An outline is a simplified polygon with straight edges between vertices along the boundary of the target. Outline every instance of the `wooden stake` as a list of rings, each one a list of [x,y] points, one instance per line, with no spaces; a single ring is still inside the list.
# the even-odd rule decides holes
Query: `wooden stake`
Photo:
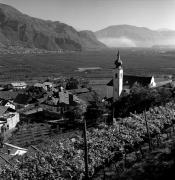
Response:
[[[144,111],[145,121],[146,127],[148,136],[149,146],[149,147],[150,152],[152,148],[151,147],[151,141],[149,129],[147,120],[146,111],[147,110]]]
[[[159,145],[159,141],[158,134],[156,136],[157,143],[157,147],[159,147],[160,143]]]
[[[86,118],[85,120],[84,116],[82,116],[82,119],[84,123],[83,133],[84,131],[84,156],[85,170],[85,179],[89,179],[88,168],[88,154],[87,139],[87,133],[86,122]]]
[[[142,158],[144,158],[144,153],[143,153],[141,145],[139,145],[139,148]]]

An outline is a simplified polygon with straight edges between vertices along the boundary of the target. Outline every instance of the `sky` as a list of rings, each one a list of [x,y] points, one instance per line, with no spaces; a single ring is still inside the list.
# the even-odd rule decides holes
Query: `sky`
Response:
[[[152,29],[161,29],[163,28],[175,30],[175,0],[0,0],[0,3],[8,4],[16,8],[25,14],[35,17],[48,20],[59,21],[63,22],[72,26],[78,30],[89,30],[96,31],[104,28],[111,25],[127,24],[142,27],[146,27]]]

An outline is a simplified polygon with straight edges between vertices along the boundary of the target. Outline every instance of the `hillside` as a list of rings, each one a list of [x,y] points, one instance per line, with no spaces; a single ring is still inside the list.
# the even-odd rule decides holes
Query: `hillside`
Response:
[[[113,26],[110,26],[104,29],[95,32],[97,39],[102,42],[109,46],[114,47],[122,46],[125,47],[150,47],[160,45],[166,46],[169,45],[174,45],[175,43],[175,31],[165,30],[159,30],[157,31],[153,30],[143,27],[139,27],[128,25],[117,25]]]
[[[55,22],[43,20],[31,17],[22,13],[16,9],[10,6],[4,4],[0,4],[0,48],[7,48],[12,46],[43,49],[48,50],[61,50],[59,49],[68,50],[81,50],[98,49],[105,48],[105,45],[98,41],[92,32],[87,31],[79,32],[72,27],[66,24],[56,21]]]

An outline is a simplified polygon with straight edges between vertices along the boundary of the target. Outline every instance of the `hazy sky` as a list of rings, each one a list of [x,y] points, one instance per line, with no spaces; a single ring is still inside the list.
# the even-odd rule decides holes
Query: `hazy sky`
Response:
[[[1,3],[7,4],[11,5],[19,10],[24,13],[32,16],[44,19],[54,20],[58,20],[73,26],[74,27],[79,30],[89,29],[95,31],[111,25],[123,24],[127,24],[139,26],[143,26],[154,29],[164,28],[173,29],[175,30],[175,0],[0,0]]]

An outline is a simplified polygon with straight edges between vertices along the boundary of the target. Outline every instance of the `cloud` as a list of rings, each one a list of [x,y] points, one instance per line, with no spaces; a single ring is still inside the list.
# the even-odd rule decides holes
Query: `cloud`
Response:
[[[97,39],[100,41],[110,47],[136,47],[136,43],[132,40],[125,37],[121,37],[119,38],[103,38]]]

